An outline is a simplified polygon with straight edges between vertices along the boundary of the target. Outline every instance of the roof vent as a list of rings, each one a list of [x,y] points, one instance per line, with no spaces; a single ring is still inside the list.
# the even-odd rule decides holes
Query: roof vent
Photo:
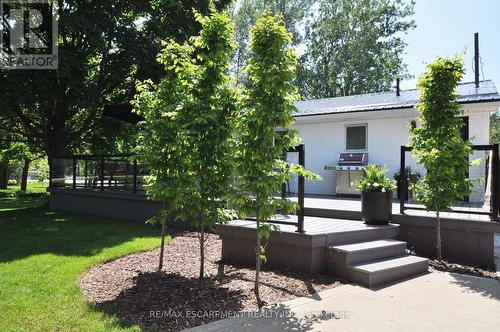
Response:
[[[401,79],[397,78],[396,83],[396,96],[398,96],[399,98],[400,94],[400,80]]]

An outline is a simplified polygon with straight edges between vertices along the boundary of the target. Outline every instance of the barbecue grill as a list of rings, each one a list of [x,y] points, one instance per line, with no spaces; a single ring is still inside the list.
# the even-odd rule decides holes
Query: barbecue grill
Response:
[[[338,159],[338,163],[335,168],[336,172],[336,192],[337,196],[346,195],[361,195],[355,188],[354,182],[363,178],[363,171],[365,166],[368,162],[368,153],[340,153]]]

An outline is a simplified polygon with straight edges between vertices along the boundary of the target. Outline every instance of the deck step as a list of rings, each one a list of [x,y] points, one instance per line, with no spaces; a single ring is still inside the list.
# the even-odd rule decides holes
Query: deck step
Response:
[[[373,261],[393,257],[401,256],[405,254],[406,242],[399,241],[392,239],[383,239],[379,240],[364,242],[335,246],[331,246],[327,249],[331,250],[338,251],[340,255],[345,254],[345,263],[348,265],[364,262]]]
[[[399,257],[370,262],[348,265],[347,268],[347,275],[349,279],[369,287],[374,287],[408,277],[422,274],[428,271],[428,259],[416,256],[407,255]]]
[[[362,229],[349,231],[338,231],[334,233],[328,235],[327,239],[329,246],[336,246],[345,245],[362,242],[366,242],[384,239],[394,239],[398,236],[399,230],[399,225],[391,224],[379,226],[371,225],[367,225]]]

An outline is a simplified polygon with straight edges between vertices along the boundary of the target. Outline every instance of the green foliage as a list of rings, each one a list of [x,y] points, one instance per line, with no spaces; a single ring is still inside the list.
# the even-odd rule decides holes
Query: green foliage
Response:
[[[235,93],[229,86],[230,81],[227,75],[229,59],[233,49],[232,39],[233,29],[228,14],[212,11],[210,16],[195,15],[202,26],[200,35],[181,45],[171,40],[157,58],[165,67],[165,76],[157,86],[149,81],[137,85],[139,93],[134,102],[136,112],[144,117],[138,150],[140,158],[149,170],[147,191],[150,198],[165,201],[167,213],[183,209],[183,213],[178,217],[185,219],[203,214],[210,227],[224,215],[225,197],[231,191],[234,154],[233,131],[235,127]],[[195,225],[201,222],[200,218],[194,218]]]
[[[421,175],[419,172],[415,171],[410,167],[412,166],[407,166],[405,167],[405,171],[406,179],[407,183],[414,184],[418,183],[421,177]],[[394,178],[398,183],[401,179],[401,170],[400,170],[394,174]]]
[[[264,11],[266,11],[271,14],[278,14],[282,15],[284,24],[286,29],[292,36],[292,44],[297,45],[302,41],[299,25],[302,22],[314,0],[243,0],[238,3],[238,9],[234,15],[235,29],[235,38],[237,46],[233,56],[232,71],[236,77],[237,82],[249,83],[246,79],[242,70],[247,63],[249,52],[250,32],[251,28]]]
[[[161,41],[171,37],[182,42],[199,31],[200,26],[194,19],[193,7],[203,13],[208,13],[209,0],[185,0],[181,1],[163,0],[115,0],[99,1],[77,0],[72,1],[60,0],[59,4],[58,21],[59,67],[58,71],[22,70],[0,71],[0,80],[2,84],[2,96],[0,100],[0,128],[4,128],[41,148],[48,156],[59,155],[75,151],[82,152],[81,147],[88,143],[93,151],[105,151],[112,136],[106,140],[99,139],[98,134],[107,134],[106,128],[96,131],[104,123],[100,117],[104,104],[127,104],[135,93],[135,81],[150,78],[157,82],[163,73],[160,66],[156,61],[156,56],[162,47]],[[231,0],[220,0],[215,3],[221,7],[227,6]],[[123,139],[131,137],[124,135]]]
[[[457,86],[464,74],[463,59],[457,56],[451,59],[447,58],[437,58],[435,62],[427,65],[428,70],[419,79],[417,87],[420,93],[420,104],[418,108],[422,114],[420,118],[422,125],[416,128],[410,128],[411,134],[410,140],[413,148],[413,154],[419,163],[426,167],[426,174],[417,187],[416,198],[430,210],[441,211],[448,211],[451,205],[470,193],[472,184],[467,175],[470,163],[469,158],[472,151],[470,143],[463,140],[460,134],[460,129],[463,124],[460,117],[464,112],[458,103]]]
[[[363,179],[355,182],[356,187],[359,191],[366,192],[393,192],[396,188],[396,182],[388,178],[385,173],[387,172],[387,168],[374,164],[370,164],[365,167],[364,171],[364,175]]]
[[[493,113],[490,118],[490,144],[499,144],[500,142],[500,115],[497,113]]]
[[[300,59],[299,67],[298,84],[302,97],[311,98],[333,97],[382,91],[390,89],[397,77],[402,78],[409,77],[402,59],[406,45],[403,35],[416,26],[409,18],[413,13],[414,1],[407,2],[402,0],[320,0],[318,9],[312,19],[312,23],[307,25],[305,41],[307,49],[305,54]]]
[[[240,143],[238,154],[239,180],[239,186],[245,195],[240,196],[237,203],[243,213],[248,214],[256,213],[258,220],[264,222],[276,213],[277,209],[282,208],[289,211],[295,207],[287,201],[275,197],[282,183],[286,182],[292,176],[290,171],[310,177],[314,176],[297,165],[290,165],[280,159],[289,148],[300,142],[295,131],[289,129],[293,122],[292,114],[297,111],[293,103],[297,100],[297,93],[294,81],[296,70],[296,56],[294,51],[291,47],[291,36],[286,31],[280,16],[271,16],[265,15],[257,21],[251,32],[251,39],[250,44],[251,54],[248,65],[245,69],[251,83],[243,102],[244,110],[238,131]]]

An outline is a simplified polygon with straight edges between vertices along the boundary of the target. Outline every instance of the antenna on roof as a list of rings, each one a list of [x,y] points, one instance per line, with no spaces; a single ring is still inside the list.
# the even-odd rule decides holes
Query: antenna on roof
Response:
[[[397,78],[396,83],[396,96],[400,96],[400,80],[401,79]]]
[[[479,88],[479,35],[476,31],[476,33],[474,33],[474,65],[475,83],[475,87],[478,88]]]

